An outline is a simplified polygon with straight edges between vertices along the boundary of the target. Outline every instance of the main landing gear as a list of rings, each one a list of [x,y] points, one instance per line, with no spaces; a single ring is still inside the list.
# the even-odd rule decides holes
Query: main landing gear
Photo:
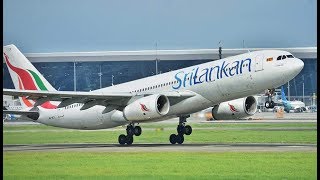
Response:
[[[169,139],[171,144],[176,144],[174,143],[182,144],[184,141],[184,134],[189,135],[192,133],[192,127],[189,125],[185,125],[186,119],[191,116],[189,115],[187,116],[180,116],[179,119],[179,125],[177,127],[177,134],[171,134]]]
[[[131,122],[127,127],[126,129],[127,135],[121,134],[118,139],[119,144],[124,145],[124,144],[131,145],[133,142],[133,138],[134,134],[136,136],[140,136],[142,132],[142,130],[140,126],[134,126],[133,122],[132,124]]]

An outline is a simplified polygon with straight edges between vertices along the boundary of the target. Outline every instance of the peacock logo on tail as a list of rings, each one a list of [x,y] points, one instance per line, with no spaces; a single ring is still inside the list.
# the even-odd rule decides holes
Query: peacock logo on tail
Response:
[[[18,77],[19,89],[22,90],[37,90],[48,91],[48,90],[41,79],[38,74],[33,71],[28,69],[26,70],[13,66],[10,62],[8,55],[5,52],[4,55],[6,63],[11,70],[16,73]],[[57,106],[50,103],[52,102],[48,101],[44,103],[40,106],[46,109],[56,109]],[[32,102],[25,97],[22,97],[22,100],[24,104],[28,107],[33,107],[33,106],[35,102],[34,101]]]

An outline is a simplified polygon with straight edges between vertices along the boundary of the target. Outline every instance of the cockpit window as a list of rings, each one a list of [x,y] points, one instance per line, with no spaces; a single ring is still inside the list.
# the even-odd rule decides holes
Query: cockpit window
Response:
[[[281,60],[281,57],[283,56],[279,56],[278,55],[277,60]]]
[[[289,58],[294,58],[293,55],[286,55],[288,59]]]
[[[285,59],[287,57],[284,55],[283,54],[282,59]]]

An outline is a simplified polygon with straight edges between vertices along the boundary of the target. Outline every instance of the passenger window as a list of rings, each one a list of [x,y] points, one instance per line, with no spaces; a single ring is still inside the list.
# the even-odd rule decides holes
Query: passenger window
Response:
[[[282,59],[286,59],[286,56],[284,55],[283,54]]]
[[[279,56],[278,55],[277,60],[281,60],[281,56]]]

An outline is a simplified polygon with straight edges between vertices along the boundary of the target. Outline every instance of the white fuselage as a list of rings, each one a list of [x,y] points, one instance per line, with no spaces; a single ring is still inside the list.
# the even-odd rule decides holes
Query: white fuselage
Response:
[[[279,87],[295,77],[300,72],[303,67],[303,63],[300,59],[294,58],[288,58],[277,62],[278,55],[286,55],[290,53],[284,51],[268,50],[263,51],[257,51],[244,54],[189,67],[121,84],[93,91],[91,92],[129,92],[134,95],[151,94],[160,94],[164,92],[177,91],[190,91],[196,94],[195,96],[188,98],[170,106],[168,114],[160,118],[147,121],[159,121],[182,115],[186,115],[197,112],[221,102],[239,98],[259,93],[269,88]],[[79,103],[56,109],[44,109],[39,107],[40,118],[37,121],[44,124],[66,128],[85,129],[99,129],[108,128],[130,123],[124,117],[122,111],[116,110],[103,114],[104,106],[97,105],[85,110],[79,110],[83,104]],[[269,58],[273,58],[272,62]]]

